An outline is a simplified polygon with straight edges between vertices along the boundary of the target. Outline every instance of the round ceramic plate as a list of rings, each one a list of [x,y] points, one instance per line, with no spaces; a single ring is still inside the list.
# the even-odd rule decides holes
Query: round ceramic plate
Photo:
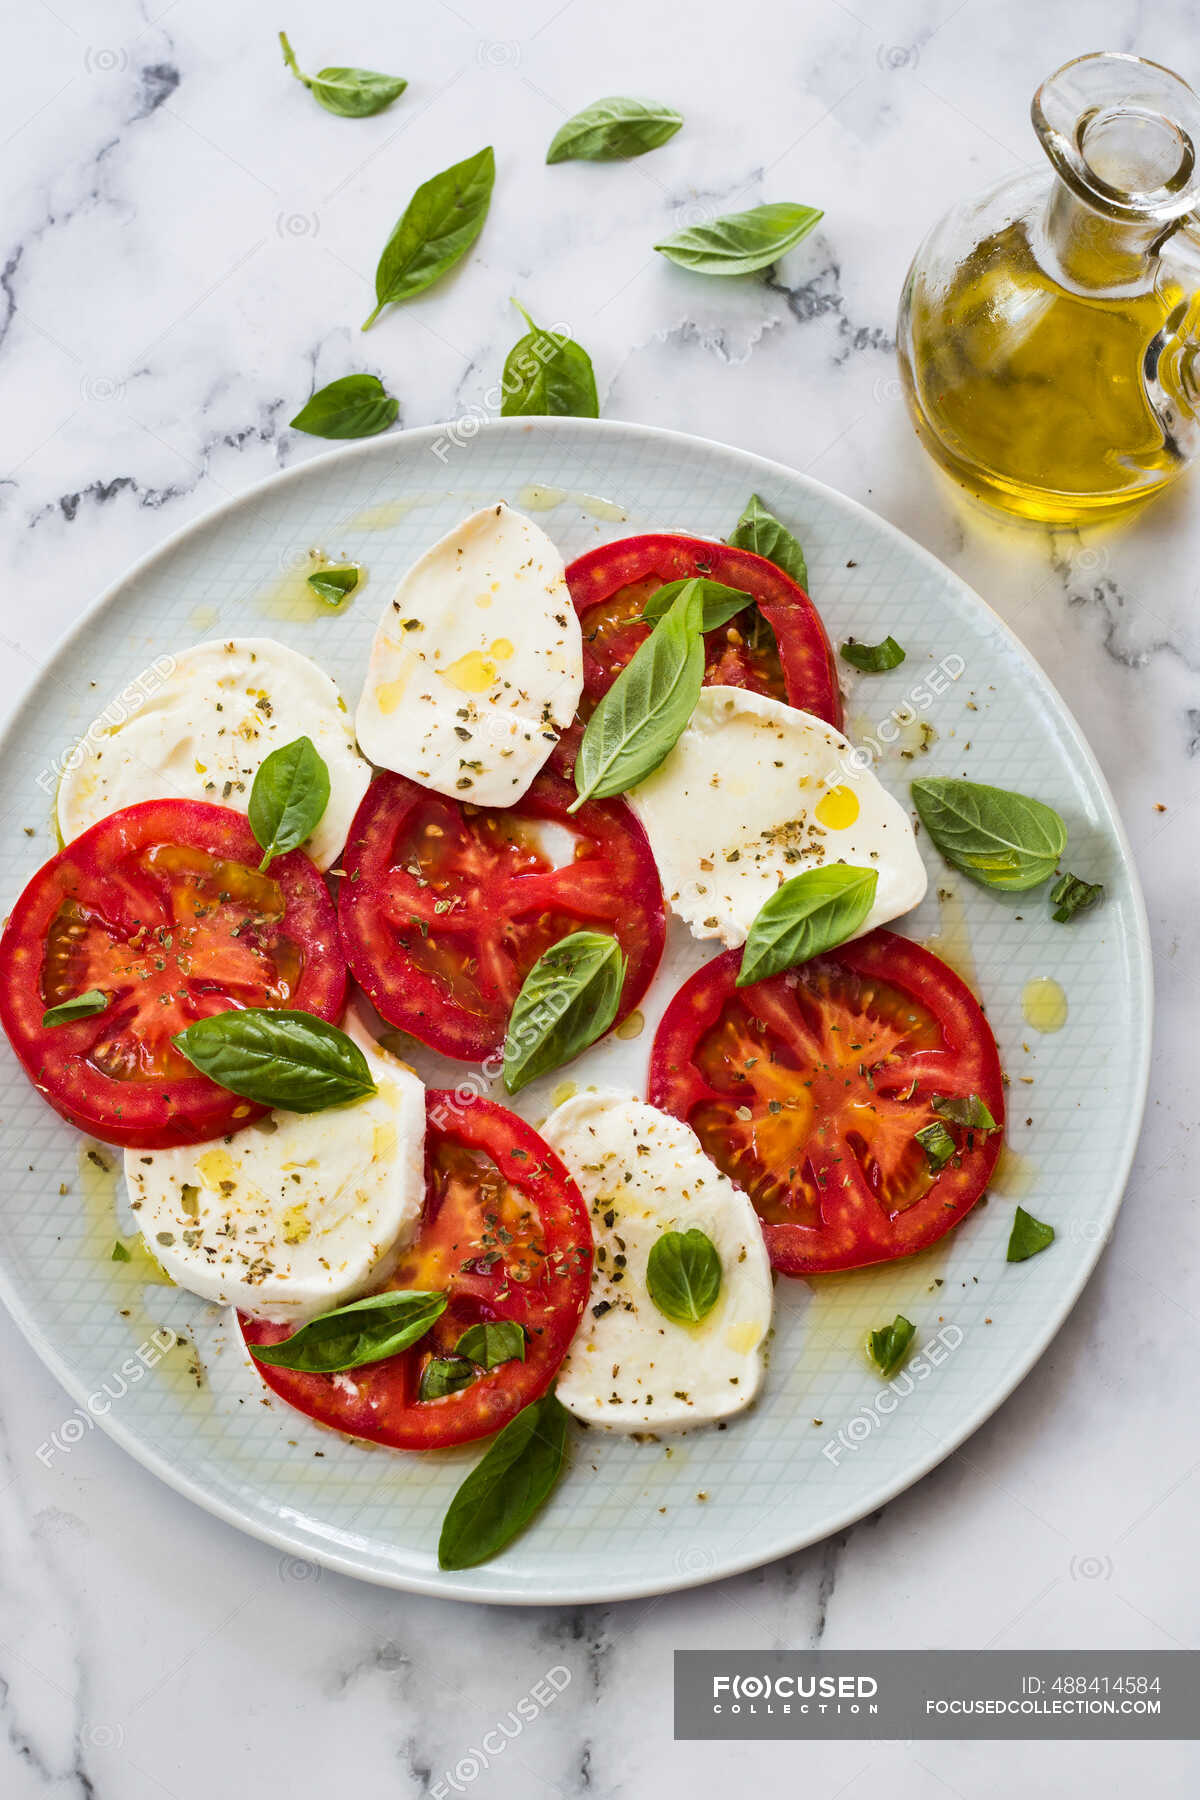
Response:
[[[848,734],[876,746],[878,774],[901,797],[913,773],[962,775],[1035,794],[1060,810],[1070,827],[1070,865],[1105,884],[1104,906],[1064,927],[1051,921],[1045,894],[992,895],[945,868],[926,841],[930,896],[900,927],[957,966],[985,1002],[1009,1078],[1009,1146],[990,1197],[931,1252],[894,1266],[810,1282],[780,1278],[767,1377],[757,1406],[726,1428],[655,1441],[576,1432],[571,1467],[536,1522],[494,1562],[467,1573],[440,1574],[435,1549],[444,1507],[478,1451],[416,1456],[363,1446],[326,1432],[266,1395],[224,1313],[153,1279],[146,1260],[112,1261],[114,1238],[132,1232],[112,1150],[85,1143],[36,1096],[3,1045],[3,1297],[31,1343],[73,1397],[42,1457],[53,1461],[97,1423],[179,1492],[290,1554],[394,1587],[507,1603],[602,1601],[679,1588],[766,1562],[846,1526],[916,1481],[980,1425],[1033,1366],[1080,1293],[1114,1221],[1140,1125],[1149,1060],[1150,986],[1147,925],[1125,835],[1091,752],[1047,679],[980,598],[920,548],[856,504],[783,467],[714,443],[622,423],[536,420],[489,423],[463,445],[435,427],[340,450],[275,478],[182,532],[118,584],[85,618],[24,702],[2,744],[9,811],[0,824],[0,873],[6,905],[54,847],[49,818],[57,762],[104,705],[158,659],[202,639],[269,634],[313,656],[355,704],[376,619],[408,564],[467,513],[501,497],[537,518],[568,560],[601,540],[655,528],[724,537],[756,490],[807,550],[811,590],[833,639],[898,637],[908,656],[891,674],[850,678]],[[709,952],[675,928],[637,1039],[609,1039],[564,1071],[571,1081],[641,1088],[652,1034],[665,1003]],[[920,1350],[904,1373],[885,1385],[864,1358],[864,1336],[902,1311],[916,1323]],[[310,551],[364,564],[368,575],[348,607],[333,613],[307,594]],[[1020,1265],[1004,1260],[1017,1202],[1057,1229],[1051,1249]],[[1066,993],[1066,1023],[1044,1035],[1023,1016],[1027,983],[1049,977]],[[521,1109],[536,1123],[570,1087],[559,1076],[521,1094]],[[427,1078],[461,1080],[463,1068],[416,1057]]]

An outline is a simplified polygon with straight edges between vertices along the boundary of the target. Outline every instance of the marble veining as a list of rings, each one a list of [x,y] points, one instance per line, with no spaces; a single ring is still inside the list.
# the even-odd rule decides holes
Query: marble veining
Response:
[[[181,523],[325,446],[287,428],[311,388],[357,368],[379,373],[412,427],[483,407],[520,328],[513,293],[542,321],[564,321],[594,357],[604,413],[693,431],[772,455],[864,501],[961,572],[1028,644],[1072,705],[1114,788],[1144,874],[1162,990],[1148,1128],[1114,1240],[1066,1327],[1019,1392],[935,1474],[851,1530],[773,1566],[668,1598],[595,1608],[470,1609],[361,1586],[240,1536],[159,1484],[98,1431],[48,1468],[35,1452],[65,1414],[65,1396],[7,1319],[0,1318],[0,1790],[8,1800],[195,1800],[213,1793],[636,1797],[800,1788],[814,1800],[1196,1791],[1197,1758],[1189,1745],[675,1745],[670,1738],[671,1651],[690,1646],[1163,1646],[1194,1643],[1200,1586],[1194,1539],[1200,1460],[1193,1374],[1200,1240],[1195,1211],[1196,836],[1200,793],[1200,531],[1194,478],[1118,532],[1009,529],[962,503],[925,460],[907,425],[892,352],[895,300],[915,243],[948,204],[1037,155],[1026,112],[1036,82],[1068,57],[1099,46],[1134,49],[1200,78],[1193,0],[1084,0],[1070,8],[979,0],[751,0],[678,9],[642,0],[435,0],[432,6],[294,0],[278,19],[231,0],[36,0],[6,21],[5,209],[0,225],[0,525],[5,555],[0,698],[10,706],[90,598]],[[489,140],[500,165],[491,221],[466,267],[362,336],[377,251],[417,182]],[[721,283],[669,268],[650,246],[695,219],[783,197],[825,207],[822,226],[764,279]],[[602,92],[659,94],[686,113],[684,132],[631,165],[544,167],[544,147],[562,118]],[[408,75],[409,92],[375,121],[330,119],[281,68],[274,32],[285,23],[305,67],[352,61]],[[553,1670],[562,1690],[517,1730],[518,1702]]]

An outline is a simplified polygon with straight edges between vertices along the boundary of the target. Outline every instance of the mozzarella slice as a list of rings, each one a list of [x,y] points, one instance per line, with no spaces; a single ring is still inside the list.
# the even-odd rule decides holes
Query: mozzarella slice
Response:
[[[533,522],[500,503],[474,514],[424,554],[403,578],[379,625],[356,718],[359,745],[372,761],[442,793],[482,805],[503,806],[519,801],[574,715],[582,690],[582,638],[557,549]]]
[[[305,656],[266,637],[197,644],[173,658],[164,658],[114,700],[69,756],[57,795],[58,828],[67,842],[110,813],[151,798],[200,799],[246,812],[255,775],[263,759],[272,751],[306,734],[329,768],[331,791],[325,814],[304,848],[322,870],[339,855],[372,773],[355,746],[346,709],[334,681]]]
[[[928,881],[907,811],[885,789],[842,733],[819,719],[775,699],[735,687],[705,687],[688,725],[660,768],[625,796],[646,830],[670,906],[699,938],[717,938],[728,947],[742,944],[759,909],[781,883],[805,871],[834,861],[877,870],[876,900],[857,937],[911,909],[923,898]]]
[[[653,1107],[612,1091],[595,1091],[565,1102],[546,1121],[541,1133],[572,1173],[590,1209],[596,1248],[591,1300],[556,1381],[559,1400],[579,1418],[621,1431],[684,1428],[729,1417],[751,1404],[763,1376],[762,1347],[772,1319],[772,1276],[758,1220],[750,1202],[706,1156],[690,1127]],[[714,1308],[698,1324],[679,1324],[658,1311],[646,1288],[646,1266],[651,1247],[665,1231],[703,1230],[721,1258],[722,1283]]]
[[[363,1050],[376,1083],[377,1093],[349,1105],[307,1115],[278,1111],[218,1142],[153,1151],[126,1150],[125,1173],[130,1202],[149,1250],[174,1281],[207,1300],[228,1305],[266,1319],[299,1324],[358,1296],[383,1279],[416,1231],[424,1205],[424,1086],[406,1065],[382,1051],[353,1019],[346,1028]]]

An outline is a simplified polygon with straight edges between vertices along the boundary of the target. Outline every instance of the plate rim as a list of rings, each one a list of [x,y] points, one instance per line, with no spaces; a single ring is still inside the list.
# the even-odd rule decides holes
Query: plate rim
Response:
[[[914,1486],[951,1455],[1016,1391],[1051,1345],[1074,1308],[1108,1243],[1126,1192],[1143,1125],[1150,1078],[1155,996],[1149,922],[1136,858],[1110,785],[1077,720],[1045,670],[1011,627],[965,579],[888,519],[826,483],[744,447],[676,429],[616,419],[538,417],[482,420],[472,437],[543,436],[552,452],[556,436],[626,435],[734,455],[758,466],[764,480],[776,477],[799,482],[880,528],[940,579],[948,578],[976,605],[1024,665],[1040,695],[1063,720],[1075,754],[1086,764],[1113,822],[1117,850],[1128,876],[1134,917],[1133,946],[1142,1002],[1136,1075],[1102,1227],[1072,1280],[1026,1350],[1004,1372],[953,1431],[913,1464],[813,1530],[783,1535],[710,1569],[610,1584],[564,1585],[521,1593],[488,1584],[486,1577],[463,1581],[450,1572],[427,1575],[364,1565],[338,1550],[310,1544],[281,1525],[259,1519],[180,1470],[114,1412],[90,1417],[133,1459],[182,1497],[235,1528],[278,1550],[373,1585],[450,1600],[505,1606],[608,1604],[684,1591],[760,1568],[845,1530]],[[0,760],[9,756],[38,684],[129,585],[145,576],[194,537],[315,471],[427,444],[445,435],[448,421],[384,434],[335,448],[265,476],[241,492],[216,502],[135,560],[87,605],[19,696],[0,735]],[[0,1300],[31,1348],[77,1404],[86,1405],[89,1392],[27,1310],[4,1259],[0,1256]]]

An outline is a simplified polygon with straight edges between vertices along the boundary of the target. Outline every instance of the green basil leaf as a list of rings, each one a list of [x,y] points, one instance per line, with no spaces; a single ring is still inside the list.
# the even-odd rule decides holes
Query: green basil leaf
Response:
[[[362,1098],[376,1091],[365,1056],[353,1040],[331,1023],[302,1010],[246,1008],[214,1014],[173,1035],[172,1041],[197,1068],[227,1089],[260,1104],[308,1114]]]
[[[518,1413],[499,1433],[481,1461],[464,1480],[450,1504],[442,1526],[438,1548],[439,1567],[449,1570],[476,1566],[499,1552],[541,1507],[555,1485],[563,1469],[567,1440],[567,1412],[551,1391]]]
[[[1059,814],[1045,804],[1015,792],[953,778],[919,778],[910,785],[918,815],[935,846],[947,862],[986,886],[1009,892],[1025,891],[1042,883],[1051,875],[1066,846],[1067,830]]]
[[[691,717],[702,687],[705,661],[699,580],[687,581],[660,624],[639,647],[593,711],[581,740],[574,771],[577,797],[568,810],[573,812],[587,799],[609,797],[626,791],[655,770],[669,753]]]
[[[646,1286],[653,1304],[666,1317],[685,1324],[697,1323],[711,1311],[720,1293],[722,1274],[720,1257],[710,1238],[696,1227],[685,1232],[669,1231],[659,1237],[651,1247],[646,1266]]]
[[[1104,892],[1103,884],[1090,883],[1067,872],[1050,890],[1049,899],[1053,908],[1052,917],[1055,922],[1066,923],[1077,913],[1089,909],[1100,901]]]
[[[333,65],[323,68],[305,83],[313,95],[327,111],[345,117],[363,117],[372,116],[382,111],[404,92],[408,84],[408,80],[365,69]]]
[[[91,989],[43,1011],[42,1026],[53,1027],[103,1013],[111,1003],[111,996],[97,989]]]
[[[701,616],[700,629],[704,634],[727,623],[747,607],[755,604],[752,595],[722,583],[704,578],[698,578],[701,596]],[[645,604],[641,618],[645,622],[655,626],[664,617],[679,594],[687,584],[686,579],[665,583],[653,592]]]
[[[903,1315],[897,1315],[892,1324],[870,1333],[868,1339],[868,1351],[871,1359],[885,1378],[890,1378],[897,1370],[905,1359],[915,1334],[915,1325]]]
[[[330,439],[353,439],[376,435],[391,426],[398,416],[399,402],[387,394],[379,377],[367,374],[352,374],[336,380],[314,393],[290,423],[292,428],[308,434]]]
[[[814,957],[853,936],[867,918],[875,899],[878,878],[876,869],[836,863],[808,870],[783,883],[762,905],[748,932],[736,985],[747,986]]]
[[[357,587],[360,576],[360,565],[352,564],[324,568],[307,576],[307,583],[322,600],[334,608],[340,607],[346,596]]]
[[[430,1359],[422,1370],[418,1391],[418,1400],[423,1401],[438,1399],[471,1385],[478,1379],[479,1370],[472,1362],[463,1357],[456,1355],[451,1357]]]
[[[905,651],[890,634],[880,644],[868,645],[851,639],[840,645],[840,656],[850,665],[861,672],[871,673],[888,671],[900,665],[905,659]]]
[[[683,125],[683,117],[666,105],[622,97],[606,97],[596,101],[568,120],[554,136],[546,156],[547,165],[570,160],[619,160],[639,156],[667,142]]]
[[[915,1141],[920,1144],[925,1153],[930,1170],[937,1173],[957,1154],[956,1142],[944,1123],[938,1119],[914,1133]]]
[[[728,541],[731,546],[748,550],[769,560],[807,591],[808,575],[805,555],[799,540],[771,514],[757,494],[753,494]]]
[[[561,416],[598,417],[598,401],[594,372],[589,354],[571,339],[538,328],[519,302],[513,301],[527,323],[527,333],[518,340],[506,359],[502,380],[501,416]]]
[[[989,1133],[999,1129],[986,1103],[977,1095],[947,1097],[934,1094],[931,1099],[932,1110],[940,1117],[959,1125],[968,1130]]]
[[[285,64],[326,110],[342,117],[367,117],[382,111],[404,91],[408,84],[406,80],[372,71],[350,67],[331,66],[323,69],[314,77],[307,76],[299,68],[292,48],[285,33],[280,30],[279,35]]]
[[[727,276],[745,275],[769,266],[808,235],[824,216],[823,211],[796,203],[773,203],[691,227],[653,247],[679,265],[699,273]]]
[[[271,752],[260,765],[253,782],[248,808],[249,824],[264,854],[259,869],[265,872],[274,857],[298,848],[311,834],[323,816],[330,797],[331,785],[327,766],[310,739],[303,736]]]
[[[397,1355],[419,1341],[445,1309],[448,1297],[443,1293],[407,1290],[391,1290],[358,1300],[314,1318],[287,1339],[273,1345],[250,1345],[255,1360],[271,1365],[307,1372],[326,1373],[357,1367]]]
[[[425,290],[464,255],[479,235],[487,216],[495,175],[494,153],[490,146],[431,178],[417,189],[383,249],[376,272],[376,305],[361,329],[369,329],[385,305],[401,302]]]
[[[503,1080],[510,1095],[538,1076],[573,1058],[608,1030],[618,1009],[628,962],[617,939],[611,935],[580,930],[565,936],[545,951],[526,976],[513,1007],[504,1046]]]
[[[1036,1219],[1019,1205],[1016,1209],[1006,1255],[1007,1262],[1021,1262],[1041,1252],[1052,1243],[1056,1235],[1053,1227]]]
[[[125,1244],[119,1239],[114,1241],[110,1259],[114,1262],[128,1263],[132,1260],[131,1253]]]
[[[488,1370],[510,1360],[525,1361],[526,1339],[523,1327],[512,1320],[481,1322],[468,1328],[461,1336],[455,1346],[455,1354]]]

